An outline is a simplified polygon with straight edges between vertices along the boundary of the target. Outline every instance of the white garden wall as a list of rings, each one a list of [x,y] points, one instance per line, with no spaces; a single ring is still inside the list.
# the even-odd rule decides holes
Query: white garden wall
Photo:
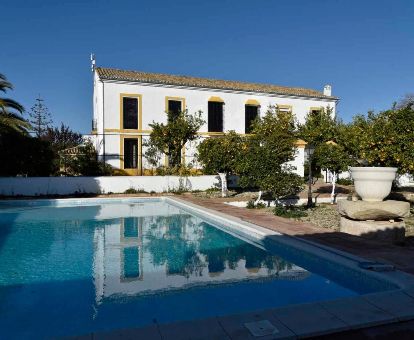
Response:
[[[137,190],[144,190],[148,192],[164,192],[176,190],[183,187],[187,190],[205,190],[219,185],[219,180],[218,176],[192,176],[188,177],[170,176],[109,176],[107,177],[0,177],[0,195],[13,196],[21,195],[28,196],[51,195],[66,195],[78,193],[92,193],[96,194],[103,193],[122,193],[129,188],[133,188]]]

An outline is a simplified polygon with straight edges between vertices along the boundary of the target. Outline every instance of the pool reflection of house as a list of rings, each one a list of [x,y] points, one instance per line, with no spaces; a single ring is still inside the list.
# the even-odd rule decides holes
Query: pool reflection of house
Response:
[[[96,295],[96,300],[99,304],[104,298],[116,298],[127,295],[150,294],[202,285],[232,283],[250,280],[282,279],[297,280],[306,278],[310,273],[301,268],[246,242],[236,239],[231,236],[193,216],[181,213],[178,208],[170,208],[167,214],[162,214],[162,208],[157,216],[143,216],[144,211],[133,211],[140,217],[121,217],[107,221],[103,227],[95,229],[95,240],[94,272]]]

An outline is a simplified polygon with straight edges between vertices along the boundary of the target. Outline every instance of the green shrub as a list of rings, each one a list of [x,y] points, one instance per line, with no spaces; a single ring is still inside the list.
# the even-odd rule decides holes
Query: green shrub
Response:
[[[173,188],[169,189],[168,193],[170,193],[180,195],[186,192],[188,192],[188,190],[184,187],[180,186],[177,188]]]
[[[124,194],[132,194],[145,193],[149,193],[145,191],[146,190],[140,189],[136,189],[131,187],[124,191]]]
[[[288,205],[286,206],[280,205],[276,205],[273,210],[273,213],[277,216],[288,218],[299,219],[299,218],[307,216],[307,214],[305,210],[305,207],[301,206]]]
[[[263,202],[258,202],[256,205],[256,209],[262,209],[266,208],[267,205]]]
[[[212,187],[205,190],[206,193],[214,193],[220,191],[221,191],[221,189],[216,187]]]
[[[256,205],[254,200],[249,200],[247,203],[246,208],[249,209],[261,209],[266,208],[266,204],[262,202],[258,202]]]
[[[254,209],[255,207],[254,200],[249,200],[247,203],[246,208],[249,209]]]
[[[353,185],[353,180],[351,179],[341,178],[339,179],[338,179],[336,183],[340,185]]]

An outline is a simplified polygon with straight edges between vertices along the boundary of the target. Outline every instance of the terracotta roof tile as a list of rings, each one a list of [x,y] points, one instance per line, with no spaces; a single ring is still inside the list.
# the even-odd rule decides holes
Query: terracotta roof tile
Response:
[[[135,71],[122,70],[110,68],[97,67],[96,69],[100,78],[108,80],[134,81],[138,82],[160,84],[181,86],[207,88],[216,89],[240,91],[264,93],[286,95],[312,97],[315,98],[338,99],[337,97],[331,96],[326,96],[321,92],[316,90],[303,88],[289,87],[268,84],[252,83],[237,81],[222,80],[194,77],[189,76],[173,75]]]

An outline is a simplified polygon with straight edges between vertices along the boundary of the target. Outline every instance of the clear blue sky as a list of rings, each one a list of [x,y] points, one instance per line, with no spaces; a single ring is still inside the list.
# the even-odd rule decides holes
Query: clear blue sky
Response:
[[[94,52],[99,66],[257,82],[321,89],[327,82],[333,85],[333,94],[340,97],[339,116],[348,121],[354,115],[372,109],[379,110],[388,108],[391,103],[407,93],[414,92],[414,0],[375,0],[353,1],[316,0],[288,1],[267,0],[199,1],[143,1],[131,0],[69,1],[44,0],[40,1],[0,0],[1,24],[0,72],[5,74],[16,87],[11,96],[20,102],[29,110],[40,92],[53,115],[55,123],[64,122],[80,132],[89,132],[92,118],[92,82],[89,57],[90,52]]]

